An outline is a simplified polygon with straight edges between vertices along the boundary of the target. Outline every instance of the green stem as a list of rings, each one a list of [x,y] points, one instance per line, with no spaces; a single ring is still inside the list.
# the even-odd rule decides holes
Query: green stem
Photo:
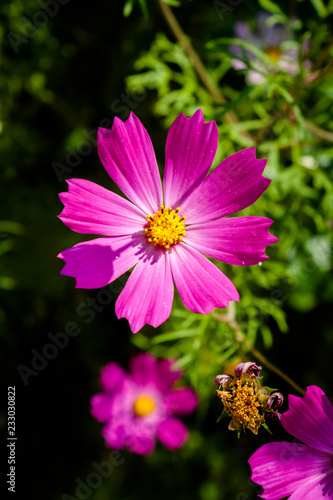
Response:
[[[315,125],[307,120],[305,120],[305,127],[311,132],[316,135],[320,138],[324,140],[333,142],[333,133],[325,130]]]
[[[200,78],[217,103],[225,104],[226,100],[221,94],[215,83],[207,72],[201,60],[189,41],[171,10],[169,6],[162,1],[164,0],[158,0],[159,5],[164,16],[169,26],[177,39],[187,54]],[[236,123],[238,120],[232,113],[229,117],[231,123]]]
[[[218,87],[207,71],[199,56],[192,46],[188,38],[183,31],[169,6],[162,1],[164,0],[158,0],[159,6],[170,28],[178,41],[185,51],[198,75],[204,85],[217,103],[222,104],[228,103],[221,93]],[[230,111],[224,114],[227,122],[231,124],[238,123],[238,119],[234,112]],[[253,142],[255,142],[252,136],[247,132],[243,131],[242,135]]]
[[[333,37],[331,37],[327,44],[317,58],[313,65],[311,69],[312,71],[316,71],[317,69],[321,68],[322,65],[327,59],[330,55],[330,53],[333,43]]]
[[[239,324],[235,318],[235,305],[231,302],[228,307],[228,314],[221,314],[215,313],[213,316],[220,321],[226,323],[234,334],[237,342],[251,352],[257,360],[284,380],[298,392],[303,395],[304,395],[306,391],[275,365],[269,361],[266,357],[249,342],[241,330]]]
[[[308,89],[322,82],[333,70],[333,60],[332,58],[329,62],[319,73],[313,80],[304,85],[305,88]]]

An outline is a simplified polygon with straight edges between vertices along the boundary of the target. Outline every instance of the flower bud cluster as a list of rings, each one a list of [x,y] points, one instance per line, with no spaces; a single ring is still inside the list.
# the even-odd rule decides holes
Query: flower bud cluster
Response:
[[[215,382],[219,387],[217,394],[223,404],[223,411],[219,419],[223,417],[232,417],[228,427],[231,430],[236,430],[239,437],[242,430],[249,429],[256,435],[261,425],[269,431],[265,418],[279,419],[280,415],[278,411],[283,402],[283,398],[282,394],[273,389],[261,385],[262,377],[260,375],[261,367],[252,362],[245,362],[236,366],[234,376],[222,374],[216,377]]]

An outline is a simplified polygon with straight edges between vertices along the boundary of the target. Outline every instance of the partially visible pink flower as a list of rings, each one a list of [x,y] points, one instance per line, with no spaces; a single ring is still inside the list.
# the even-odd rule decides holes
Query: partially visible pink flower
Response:
[[[252,456],[249,461],[252,471],[252,480],[264,487],[264,493],[258,496],[267,500],[278,500],[290,495],[290,500],[329,500],[333,498],[333,408],[323,391],[318,386],[309,386],[304,397],[289,396],[289,410],[281,415],[281,422],[284,428],[293,436],[306,444],[279,442],[268,443],[257,450]]]
[[[164,446],[171,450],[175,450],[185,443],[189,435],[185,425],[176,417],[192,413],[198,404],[198,399],[194,391],[187,387],[173,387],[175,383],[181,377],[182,372],[173,368],[174,362],[167,359],[157,360],[151,355],[142,353],[131,359],[130,374],[124,372],[118,364],[111,362],[102,369],[100,382],[103,392],[93,396],[91,400],[91,413],[100,422],[104,423],[103,436],[107,446],[116,449],[121,449],[125,447],[138,454],[147,455],[153,452],[156,439],[160,440]]]
[[[210,261],[202,255],[231,264],[243,266],[252,265],[267,259],[264,248],[278,240],[267,231],[273,220],[261,217],[226,217],[253,204],[269,186],[270,180],[262,176],[267,160],[255,158],[255,148],[249,148],[238,152],[227,158],[207,176],[217,149],[218,131],[215,121],[205,123],[200,109],[189,120],[182,114],[175,120],[168,133],[165,153],[166,157],[163,190],[153,147],[147,132],[133,112],[125,123],[115,117],[112,130],[100,128],[98,135],[98,150],[100,158],[110,176],[130,201],[91,182],[79,179],[68,180],[69,191],[59,195],[65,207],[59,217],[72,230],[83,233],[104,235],[104,237],[81,243],[58,254],[67,263],[60,273],[76,278],[76,288],[99,288],[107,285],[129,270],[134,268],[116,303],[117,318],[127,318],[134,333],[138,331],[147,323],[157,328],[171,313],[175,284],[185,306],[193,312],[208,314],[215,308],[225,308],[230,301],[239,301],[239,295],[231,281]]]
[[[265,53],[267,57],[281,69],[292,75],[296,75],[300,72],[299,57],[299,49],[295,44],[291,47],[289,43],[293,41],[293,35],[290,29],[286,26],[278,23],[271,25],[268,21],[271,16],[268,12],[260,12],[255,18],[256,28],[253,33],[248,24],[239,20],[235,25],[235,37],[242,40],[246,40]],[[253,85],[261,83],[265,80],[265,74],[275,70],[272,66],[268,67],[249,50],[243,51],[240,46],[233,45],[229,48],[233,54],[241,59],[232,59],[231,63],[234,69],[247,69],[248,65],[243,61],[244,57],[250,62],[253,69],[248,69],[246,74],[248,82]]]

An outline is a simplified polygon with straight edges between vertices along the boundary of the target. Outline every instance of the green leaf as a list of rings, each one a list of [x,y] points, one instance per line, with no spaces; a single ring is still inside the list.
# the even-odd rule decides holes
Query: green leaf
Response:
[[[17,235],[22,235],[24,231],[24,227],[19,223],[12,221],[0,220],[0,232],[6,232],[11,233]]]
[[[284,16],[285,18],[285,15],[278,5],[274,2],[271,0],[259,0],[259,3],[262,8],[267,11],[274,14],[280,14]]]
[[[7,290],[11,290],[15,288],[16,281],[13,279],[9,277],[0,276],[0,288],[3,289]]]
[[[273,434],[265,422],[264,421],[261,425],[269,432],[269,434],[273,435]]]
[[[181,2],[176,0],[162,0],[165,4],[176,7],[179,7],[181,4]]]
[[[127,0],[123,8],[123,13],[124,17],[129,17],[133,10],[134,6],[136,0]],[[148,16],[148,9],[145,0],[138,0],[141,10],[144,16]]]
[[[151,341],[152,345],[160,343],[183,338],[190,337],[194,336],[198,334],[198,329],[191,329],[189,330],[178,330],[173,332],[169,332],[159,335],[155,336]]]
[[[318,15],[323,18],[324,17],[326,17],[328,13],[325,5],[323,1],[321,0],[311,0],[311,2]]]
[[[148,15],[148,8],[146,2],[146,0],[139,0],[139,5],[140,3],[141,10],[144,16],[147,17]]]
[[[0,256],[12,250],[15,245],[13,239],[5,239],[5,240],[0,242]]]
[[[124,17],[128,17],[131,13],[133,9],[135,1],[136,0],[127,0],[123,8],[123,13]]]

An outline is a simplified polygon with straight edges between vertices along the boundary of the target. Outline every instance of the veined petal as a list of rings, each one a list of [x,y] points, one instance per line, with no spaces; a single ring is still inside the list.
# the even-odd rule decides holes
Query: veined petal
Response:
[[[269,258],[265,253],[265,247],[279,240],[267,231],[273,222],[271,219],[260,217],[231,217],[233,218],[215,220],[205,224],[189,226],[186,229],[186,243],[200,252],[210,257],[229,264],[246,266],[256,264]]]
[[[324,392],[318,386],[308,386],[306,393],[303,397],[297,397],[290,394],[288,400],[290,409],[281,415],[281,422],[284,428],[292,435],[301,441],[318,450],[333,454],[333,409],[331,404]]]
[[[179,115],[173,123],[169,131],[167,138],[165,154],[164,191],[164,205],[173,207],[182,206],[182,203],[195,187],[199,186],[207,175],[216,153],[218,137],[218,131],[215,121],[205,123],[202,112],[199,108],[191,118],[186,118],[184,114]]]
[[[253,204],[262,194],[267,188],[271,181],[261,175],[268,160],[262,159],[258,161],[255,157],[255,148],[248,148],[232,155],[227,158],[213,170],[201,185],[186,200],[182,206],[182,213],[187,216],[187,223],[190,224],[208,222],[237,212]]]
[[[171,265],[173,277],[180,296],[185,306],[190,310],[194,312],[208,314],[215,308],[222,308],[227,307],[229,301],[239,301],[239,295],[236,289],[230,280],[213,264],[196,250],[185,244],[175,246],[171,256]]]
[[[68,192],[64,192],[59,194],[60,199],[65,206],[59,217],[68,227],[74,231],[87,234],[96,234],[108,236],[114,236],[127,235],[142,231],[147,223],[146,217],[144,213],[134,205],[127,200],[108,190],[92,182],[81,179],[72,179],[67,180],[68,186]]]
[[[183,388],[175,389],[166,394],[164,402],[168,411],[171,413],[179,415],[188,415],[194,411],[198,404],[198,398],[195,393],[192,389],[188,387]]]
[[[174,289],[170,267],[168,252],[163,249],[152,247],[147,252],[145,258],[140,260],[132,272],[123,290],[117,299],[115,311],[118,319],[125,317],[129,322],[133,333],[138,332],[146,323],[156,327],[165,321],[170,315],[173,301]]]
[[[327,500],[333,497],[333,475],[327,466],[326,472],[322,474],[319,474],[314,477],[312,477],[289,497],[289,500]]]
[[[159,172],[153,147],[149,136],[146,130],[138,118],[131,112],[127,122],[122,122],[119,118],[115,117],[112,129],[99,128],[97,141],[98,143],[98,154],[105,168],[113,180],[129,199],[143,211],[146,215],[153,213],[159,208],[162,203],[162,187]]]
[[[60,253],[58,257],[65,260],[66,264],[61,271],[62,275],[70,276],[76,278],[76,288],[90,289],[103,287],[123,274],[136,264],[142,254],[148,246],[147,240],[144,234],[142,235],[127,236],[108,238],[100,238],[78,244]]]
[[[251,457],[249,461],[252,471],[252,480],[261,485],[264,489],[264,493],[259,497],[269,500],[278,500],[290,495],[307,483],[314,480],[318,477],[322,479],[325,474],[330,472],[332,457],[329,455],[313,449],[305,445],[295,443],[277,442],[273,442],[265,445],[258,449]],[[297,499],[307,499],[307,496],[299,497],[297,495]]]
[[[188,438],[189,434],[184,424],[179,420],[175,418],[169,417],[160,423],[157,428],[157,435],[159,440],[163,443],[165,447],[171,450],[174,450],[180,447],[185,443]]]

